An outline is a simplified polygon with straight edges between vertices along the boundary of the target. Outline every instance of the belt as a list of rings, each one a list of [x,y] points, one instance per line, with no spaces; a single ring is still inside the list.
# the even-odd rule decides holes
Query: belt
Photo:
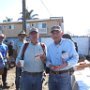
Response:
[[[23,71],[24,74],[26,74],[34,76],[40,75],[44,72],[31,72]]]
[[[61,74],[66,73],[70,73],[70,71],[68,70],[58,71],[54,71],[50,70],[50,74]]]

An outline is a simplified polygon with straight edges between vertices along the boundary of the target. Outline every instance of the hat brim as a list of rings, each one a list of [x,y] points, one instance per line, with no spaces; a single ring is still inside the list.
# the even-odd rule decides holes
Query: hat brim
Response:
[[[27,36],[26,34],[18,34],[18,36],[22,35]]]
[[[58,29],[53,29],[55,30],[51,30],[51,34],[52,33],[55,31],[59,31],[60,32],[62,30]]]
[[[34,32],[38,33],[38,31],[30,31],[30,33]]]

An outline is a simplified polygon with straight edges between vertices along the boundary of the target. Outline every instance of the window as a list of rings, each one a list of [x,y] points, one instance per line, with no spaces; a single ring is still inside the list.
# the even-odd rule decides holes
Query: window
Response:
[[[42,22],[38,23],[38,28],[41,29],[46,29],[47,27],[46,23],[45,22]]]
[[[34,27],[38,28],[38,23],[34,23],[33,22],[32,27]]]
[[[29,29],[30,29],[30,24],[28,23],[26,23],[26,28]]]
[[[47,28],[46,23],[42,23],[42,28]]]
[[[3,26],[0,26],[0,30],[4,29],[3,28]]]
[[[33,22],[32,27],[40,28],[39,29],[47,28],[46,22],[41,22],[37,23],[34,23]]]
[[[10,25],[9,24],[8,29],[15,29],[15,25]]]
[[[3,33],[2,29],[1,31],[0,29],[0,33]]]
[[[11,29],[11,25],[7,27],[9,28],[10,29]]]
[[[46,22],[40,22],[39,24],[38,22],[39,33],[42,34],[47,34],[47,26]]]
[[[64,32],[64,23],[61,23],[61,28]]]
[[[41,22],[37,23],[34,23],[30,26],[35,27],[39,29],[39,33],[42,34],[47,34],[47,26],[46,22]]]
[[[4,29],[7,28],[7,25],[4,25],[3,27]]]

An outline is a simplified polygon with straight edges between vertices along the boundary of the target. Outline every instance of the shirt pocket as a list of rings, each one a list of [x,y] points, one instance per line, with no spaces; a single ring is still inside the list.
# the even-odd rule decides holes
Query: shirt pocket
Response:
[[[61,54],[61,58],[65,60],[66,62],[69,58],[69,52],[65,50],[62,50]]]

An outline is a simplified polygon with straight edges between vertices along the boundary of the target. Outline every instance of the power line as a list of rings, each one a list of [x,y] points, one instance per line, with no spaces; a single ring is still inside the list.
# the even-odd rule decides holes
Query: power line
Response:
[[[45,8],[49,14],[51,18],[52,15],[49,10],[48,8],[43,1],[44,0],[40,0],[41,3]]]

